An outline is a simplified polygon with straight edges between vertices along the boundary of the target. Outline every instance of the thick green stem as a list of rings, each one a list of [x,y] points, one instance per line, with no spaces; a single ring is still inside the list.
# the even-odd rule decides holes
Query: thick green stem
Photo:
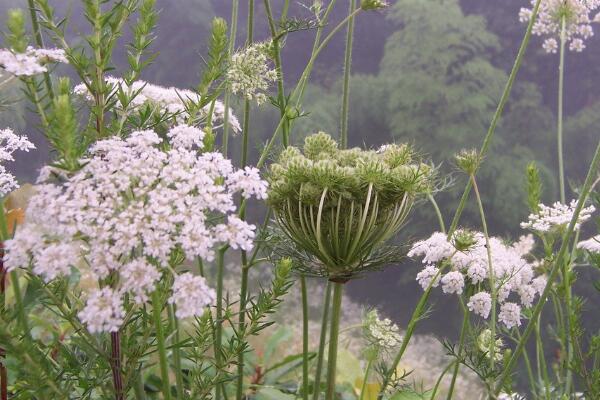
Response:
[[[339,334],[339,328],[341,313],[341,308],[343,288],[344,283],[333,282],[333,298],[331,322],[330,337],[329,341],[327,373],[327,383],[326,400],[335,400],[335,389],[337,366],[337,357]]]
[[[559,54],[559,85],[558,89],[557,130],[559,178],[560,202],[565,204],[566,200],[565,181],[563,151],[563,109],[564,87],[564,67],[565,55],[566,33],[566,16],[563,15],[561,19],[560,45]]]
[[[152,295],[153,316],[156,334],[157,348],[159,359],[159,364],[162,384],[161,387],[164,400],[171,400],[171,393],[169,379],[169,368],[164,335],[161,315],[162,313],[162,301],[159,290],[155,290]]]
[[[325,289],[325,298],[323,308],[321,324],[321,329],[319,341],[319,346],[317,358],[317,363],[316,367],[313,400],[317,400],[319,399],[322,370],[325,350],[325,346],[327,338],[327,328],[328,324],[330,303],[331,301],[332,285],[329,280]]]
[[[460,357],[462,357],[462,353],[464,348],[465,339],[469,321],[469,314],[467,309],[463,309],[463,318],[462,325],[459,338],[458,353],[457,355],[459,358],[455,363],[451,381],[447,396],[447,400],[452,399],[457,377],[459,372],[461,363],[460,362]]]
[[[519,50],[500,100],[493,116],[488,130],[479,153],[481,157],[485,156],[491,144],[496,128],[510,95],[517,74],[520,69],[524,55],[529,43],[532,33],[533,26],[538,14],[539,8],[542,0],[537,0],[532,10],[532,15],[527,27],[526,32],[520,46]],[[466,185],[458,208],[452,221],[449,232],[450,237],[457,227],[471,189],[471,181],[469,180]]]
[[[343,82],[342,105],[341,110],[340,133],[340,143],[342,148],[346,148],[348,143],[348,121],[349,109],[350,87],[351,66],[352,56],[353,38],[355,21],[353,19],[348,22],[345,48],[344,69]],[[349,0],[349,14],[351,15],[354,11],[356,7],[356,0]]]
[[[304,400],[308,400],[309,396],[309,377],[308,362],[309,364],[308,356],[309,334],[309,325],[308,304],[308,300],[306,280],[305,276],[301,276],[300,279],[301,287],[302,305],[303,327],[303,369],[302,392],[302,397]]]
[[[527,325],[522,338],[519,342],[498,381],[495,391],[496,395],[501,391],[517,361],[523,351],[525,345],[536,324],[535,321],[541,313],[546,300],[550,292],[553,283],[556,279],[564,261],[567,250],[581,211],[588,198],[592,184],[600,166],[600,141],[596,149],[584,184],[580,192],[580,196],[575,209],[571,220],[565,233],[563,234],[561,246],[548,277],[548,282],[537,303],[532,312],[531,319]]]

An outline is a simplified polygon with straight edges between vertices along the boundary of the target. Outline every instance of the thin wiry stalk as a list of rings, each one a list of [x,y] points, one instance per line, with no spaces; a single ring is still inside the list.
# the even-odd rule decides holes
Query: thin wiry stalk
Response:
[[[527,325],[522,338],[519,342],[499,379],[494,393],[498,395],[502,389],[522,352],[526,343],[536,324],[535,321],[541,313],[545,302],[549,294],[553,283],[556,279],[565,259],[571,238],[575,230],[575,226],[579,217],[581,211],[589,195],[591,187],[600,165],[600,143],[599,141],[584,184],[581,190],[579,199],[568,227],[562,238],[562,243],[549,275],[547,284],[532,312],[531,319]]]
[[[343,86],[341,116],[340,127],[340,142],[342,148],[346,148],[348,141],[348,117],[349,113],[350,83],[353,42],[354,28],[355,22],[353,18],[348,24],[345,47]],[[349,14],[353,13],[356,7],[356,0],[349,0]]]
[[[526,367],[529,382],[531,395],[534,397],[532,398],[539,398],[537,397],[537,393],[536,386],[537,386],[533,373],[529,356],[526,350],[523,354],[524,355],[524,359]],[[517,339],[520,340],[521,338],[520,332],[517,329]]]
[[[229,118],[230,110],[229,110],[231,94],[229,88],[226,88],[224,98],[224,120],[222,146],[222,152],[225,157],[227,156],[229,133]],[[228,51],[228,62],[235,49],[235,46],[237,31],[239,0],[232,0],[231,26],[230,31]]]
[[[466,335],[467,330],[469,322],[469,314],[467,308],[466,310],[463,305],[462,312],[463,310],[463,319],[459,339],[458,352],[457,356],[461,358],[464,347]],[[460,359],[457,359],[455,363],[450,385],[447,396],[447,400],[451,400],[452,399],[457,378],[461,363],[460,364]]]
[[[437,202],[431,193],[427,194],[428,199],[432,205],[436,214],[440,228],[443,233],[446,233],[446,229],[443,216]]]
[[[241,256],[242,270],[240,292],[240,310],[238,318],[238,329],[241,334],[244,334],[246,327],[245,316],[246,318],[246,309],[249,273],[250,266],[248,265],[247,252],[242,249]],[[243,131],[241,161],[242,167],[246,166],[248,155],[248,147],[250,124],[250,115],[251,113],[250,100],[246,99],[244,103],[243,120]],[[238,355],[237,364],[237,376],[236,399],[242,400],[243,396],[244,364],[245,354],[242,350]],[[248,5],[247,35],[246,42],[246,46],[250,46],[253,41],[254,19],[254,0],[249,0]],[[240,218],[245,220],[245,208],[240,211]]]
[[[565,55],[566,33],[566,16],[563,15],[561,19],[560,44],[559,55],[559,76],[558,99],[558,103],[557,112],[558,116],[557,121],[557,139],[559,174],[559,180],[560,200],[564,205],[566,201],[564,168],[563,151],[563,110],[564,88],[564,69]]]
[[[28,7],[30,12],[30,16],[34,37],[36,44],[39,48],[45,48],[41,30],[40,29],[37,13],[33,0],[28,0]],[[49,99],[52,100],[54,97],[54,93],[51,79],[50,74],[47,70],[43,74],[46,87]]]
[[[180,339],[179,326],[175,311],[175,305],[169,305],[168,310],[169,317],[172,328],[173,346],[173,361],[175,372],[177,398],[184,398],[184,385],[183,380],[181,358]]]
[[[217,280],[216,303],[216,313],[214,349],[214,355],[217,369],[224,368],[222,360],[222,347],[223,325],[223,290],[224,268],[224,255],[227,249],[224,246],[217,251]],[[223,388],[222,384],[217,384],[215,391],[215,399],[218,400],[222,399]]]
[[[325,290],[325,298],[323,306],[321,325],[321,329],[319,341],[319,345],[314,383],[314,387],[313,400],[319,400],[321,378],[325,349],[325,345],[327,338],[327,330],[330,304],[331,300],[332,285],[330,281],[328,281]]]
[[[366,389],[368,384],[368,380],[371,369],[373,363],[373,359],[369,357],[365,371],[363,382],[361,386],[361,388],[359,400],[364,400],[364,397],[366,393]]]
[[[524,56],[526,50],[528,46],[532,33],[533,26],[537,17],[540,5],[542,0],[537,0],[532,10],[531,18],[528,25],[510,74],[502,95],[491,121],[490,126],[486,135],[479,153],[482,158],[486,155],[493,138],[498,123],[502,115],[505,106],[510,96],[517,74],[520,69]],[[472,189],[470,179],[466,185],[458,207],[449,229],[449,235],[453,234],[457,227],[459,222],[471,189]]]
[[[544,398],[549,399],[550,393],[550,383],[547,369],[547,365],[545,357],[544,352],[543,342],[541,334],[541,313],[537,319],[535,328],[536,346],[536,360],[538,371],[538,379],[540,382],[544,382]],[[522,340],[522,336],[520,336],[519,340]]]

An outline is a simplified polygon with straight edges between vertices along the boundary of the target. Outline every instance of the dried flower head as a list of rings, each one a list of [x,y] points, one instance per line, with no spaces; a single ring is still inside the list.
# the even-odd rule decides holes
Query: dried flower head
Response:
[[[289,147],[282,152],[277,163],[271,165],[269,199],[281,228],[294,247],[286,250],[289,255],[304,257],[303,262],[297,264],[303,273],[327,277],[333,280],[346,281],[369,269],[397,259],[397,252],[383,245],[399,230],[409,211],[415,196],[429,189],[431,178],[431,167],[422,163],[413,161],[408,155],[408,147],[391,145],[379,152],[358,149],[340,150],[330,136],[322,132],[307,137],[302,151],[294,147]]]

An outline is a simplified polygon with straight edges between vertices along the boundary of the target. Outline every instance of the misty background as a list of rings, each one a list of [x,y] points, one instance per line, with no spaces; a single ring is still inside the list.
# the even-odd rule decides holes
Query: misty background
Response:
[[[454,185],[435,195],[449,224],[466,180],[453,167],[453,155],[462,149],[480,147],[513,63],[525,29],[518,19],[519,8],[531,6],[528,0],[398,0],[382,12],[361,13],[356,20],[350,99],[349,141],[351,146],[376,146],[393,141],[412,143],[418,151],[439,166],[441,175],[452,178]],[[543,200],[548,203],[558,199],[556,172],[556,111],[558,55],[543,52],[540,38],[533,37],[479,178],[491,234],[516,240],[523,233],[518,224],[527,218],[524,171],[528,162],[537,161],[544,183]],[[211,20],[215,15],[230,20],[231,2],[227,0],[156,0],[160,12],[153,50],[160,55],[142,75],[143,80],[161,85],[191,88],[199,82]],[[565,162],[569,185],[568,199],[576,197],[575,190],[583,179],[600,135],[600,38],[591,37],[583,53],[567,52],[565,83]],[[307,134],[320,130],[338,136],[345,32],[341,31],[318,59],[302,106],[308,116],[297,121],[292,134],[292,143],[299,144]],[[419,267],[414,261],[407,261],[348,284],[350,296],[367,305],[375,306],[404,327],[422,291],[414,280]],[[27,101],[20,101],[0,115],[0,129],[9,126],[33,139],[38,149],[9,166],[23,182],[34,180],[38,169],[51,159],[43,137],[36,127],[36,117],[27,107]],[[283,74],[289,88],[296,82],[309,57],[315,31],[303,31],[290,34],[283,50]],[[434,309],[432,316],[420,323],[418,330],[455,338],[460,322],[458,304],[438,292],[432,298]],[[251,163],[256,162],[258,151],[278,124],[278,111],[268,105],[253,109],[250,132],[252,150]],[[415,208],[399,240],[405,243],[428,235],[439,227],[429,203],[422,203]],[[71,40],[81,42],[88,29],[78,0],[50,0],[58,15],[69,17]],[[591,286],[592,270],[580,270],[576,293],[588,297],[586,325],[596,330],[600,324],[593,316],[592,304],[600,300]],[[255,40],[265,40],[270,37],[261,0],[255,3]],[[237,48],[244,44],[248,1],[241,1]],[[337,1],[328,29],[347,16],[349,1]],[[460,225],[480,229],[478,215],[472,201]],[[27,8],[26,0],[0,0],[0,11],[2,27],[8,8]],[[115,55],[113,75],[119,76],[126,66],[122,46]],[[291,3],[290,16],[309,18],[310,14],[301,1]],[[241,144],[240,138],[232,138],[230,156],[235,159]],[[5,94],[16,101],[22,96],[17,86]],[[273,0],[276,17],[283,1]],[[73,76],[68,66],[62,67],[57,72]],[[241,117],[241,104],[234,104],[237,116]],[[258,209],[253,220],[259,223]],[[120,42],[127,43],[127,33]]]

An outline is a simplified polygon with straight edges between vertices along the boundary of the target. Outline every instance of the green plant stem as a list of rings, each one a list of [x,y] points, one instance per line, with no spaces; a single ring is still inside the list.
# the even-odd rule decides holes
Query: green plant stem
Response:
[[[37,11],[33,0],[28,0],[28,5],[32,27],[32,30],[34,35],[34,39],[38,48],[45,48],[44,43],[38,20]],[[54,93],[49,71],[45,71],[43,75],[44,75],[44,80],[47,90],[49,99],[52,100],[54,97]]]
[[[339,334],[339,327],[341,315],[341,308],[343,289],[343,283],[333,282],[333,295],[330,334],[328,354],[327,377],[327,383],[326,400],[335,400],[335,389],[337,366],[337,357]]]
[[[169,315],[170,323],[173,329],[172,337],[173,337],[172,349],[173,353],[173,362],[175,371],[176,389],[178,399],[184,399],[184,385],[182,373],[181,355],[180,344],[180,339],[179,326],[175,311],[175,305],[169,305],[168,310]]]
[[[317,400],[319,399],[322,370],[325,350],[325,346],[327,338],[327,328],[328,324],[330,303],[331,303],[332,286],[330,281],[328,281],[325,290],[325,295],[321,323],[321,329],[319,341],[319,346],[317,358],[317,362],[314,383],[314,387],[313,400]]]
[[[228,51],[228,60],[230,60],[235,48],[236,37],[237,33],[237,28],[239,4],[239,0],[232,0],[231,26],[230,31]],[[222,151],[225,157],[227,157],[229,130],[230,99],[231,95],[229,88],[226,88],[224,98],[224,124],[223,128]]]
[[[563,110],[564,88],[564,69],[565,55],[566,33],[566,16],[563,15],[561,19],[560,44],[559,55],[559,73],[558,96],[558,103],[557,112],[558,116],[557,121],[557,139],[559,175],[559,180],[560,200],[565,205],[566,199],[563,151]]]
[[[169,368],[164,335],[161,315],[162,311],[162,301],[159,290],[155,290],[152,295],[153,316],[156,334],[157,348],[159,359],[159,363],[161,378],[161,387],[164,400],[171,400],[171,393],[169,379]]]
[[[491,333],[491,340],[489,353],[490,361],[490,368],[493,369],[495,365],[496,324],[496,316],[497,290],[495,282],[495,274],[492,263],[492,253],[489,233],[481,196],[475,177],[475,175],[471,175],[470,179],[475,192],[477,204],[481,221],[486,244],[486,250],[488,262],[488,278],[490,283],[491,299],[491,305],[490,320],[489,324]]]
[[[223,324],[223,289],[224,267],[224,255],[226,251],[226,247],[221,247],[217,253],[217,278],[216,305],[215,326],[214,355],[217,368],[223,368],[222,361],[222,346]],[[215,391],[215,399],[220,400],[222,396],[222,384],[217,384]]]
[[[524,354],[524,359],[530,387],[530,391],[533,398],[539,398],[537,397],[537,393],[536,386],[537,386],[531,365],[530,359],[528,353],[527,355],[527,351],[524,351],[523,356]],[[520,332],[517,329],[517,339],[520,340],[521,338]]]
[[[514,63],[507,82],[504,88],[502,95],[492,119],[488,130],[479,153],[481,157],[485,156],[491,144],[496,128],[510,95],[517,74],[520,69],[524,55],[528,46],[532,33],[533,26],[538,14],[539,8],[542,0],[537,0],[532,10],[531,18],[529,22],[524,36],[520,46]],[[455,231],[457,227],[471,189],[472,189],[470,179],[466,185],[460,202],[449,229],[449,236]]]
[[[146,400],[144,385],[143,380],[142,373],[141,370],[138,376],[135,381],[134,388],[133,386],[135,398],[137,400]]]
[[[463,306],[463,319],[459,339],[458,353],[457,355],[459,358],[455,363],[451,381],[449,389],[447,395],[447,400],[452,399],[457,377],[460,369],[460,357],[462,357],[462,353],[464,348],[465,339],[469,321],[469,315],[468,311]]]
[[[443,216],[439,207],[435,199],[431,193],[427,194],[428,199],[432,205],[436,214],[440,228],[443,233],[446,233],[446,229]]]
[[[448,364],[442,372],[436,381],[436,382],[431,392],[430,399],[436,399],[436,395],[443,378],[447,373],[450,369],[453,366],[458,363],[458,360],[454,360]]]
[[[536,346],[536,360],[538,371],[538,379],[540,382],[544,382],[544,398],[549,399],[550,394],[549,379],[544,351],[543,342],[541,334],[541,313],[537,319],[535,328]],[[522,335],[519,336],[519,341],[522,340]]]
[[[496,396],[501,391],[523,350],[528,338],[535,326],[535,321],[540,314],[551,289],[553,283],[556,279],[566,255],[570,240],[575,230],[575,226],[579,217],[581,211],[589,195],[591,187],[600,166],[600,141],[597,146],[589,169],[583,186],[580,192],[580,196],[575,209],[571,220],[565,233],[563,234],[561,246],[549,274],[548,282],[537,303],[533,310],[531,318],[524,331],[523,336],[517,345],[503,372],[499,378],[495,391]]]
[[[352,58],[353,38],[355,21],[353,19],[349,21],[347,28],[347,32],[345,46],[345,52],[343,72],[344,72],[343,79],[342,106],[341,110],[340,131],[340,144],[342,148],[346,148],[348,144],[348,121],[349,109],[350,87],[351,66]],[[349,16],[353,13],[356,7],[356,0],[349,0]]]
[[[308,301],[306,279],[303,275],[300,278],[301,287],[302,305],[303,327],[303,369],[302,392],[302,397],[304,400],[308,400],[309,396],[309,373],[308,366],[309,358],[308,360],[309,328]]]
[[[359,400],[364,400],[364,397],[366,393],[366,390],[369,376],[373,361],[373,358],[369,358],[366,368],[363,380],[361,387],[361,390]]]
[[[285,96],[283,71],[282,66],[280,42],[277,30],[271,8],[270,0],[265,0],[263,1],[273,44],[275,66],[277,73],[277,96],[280,113],[280,118],[284,120],[284,123],[282,129],[282,143],[284,147],[288,146],[290,141],[289,122],[286,115],[287,107],[287,101]]]

